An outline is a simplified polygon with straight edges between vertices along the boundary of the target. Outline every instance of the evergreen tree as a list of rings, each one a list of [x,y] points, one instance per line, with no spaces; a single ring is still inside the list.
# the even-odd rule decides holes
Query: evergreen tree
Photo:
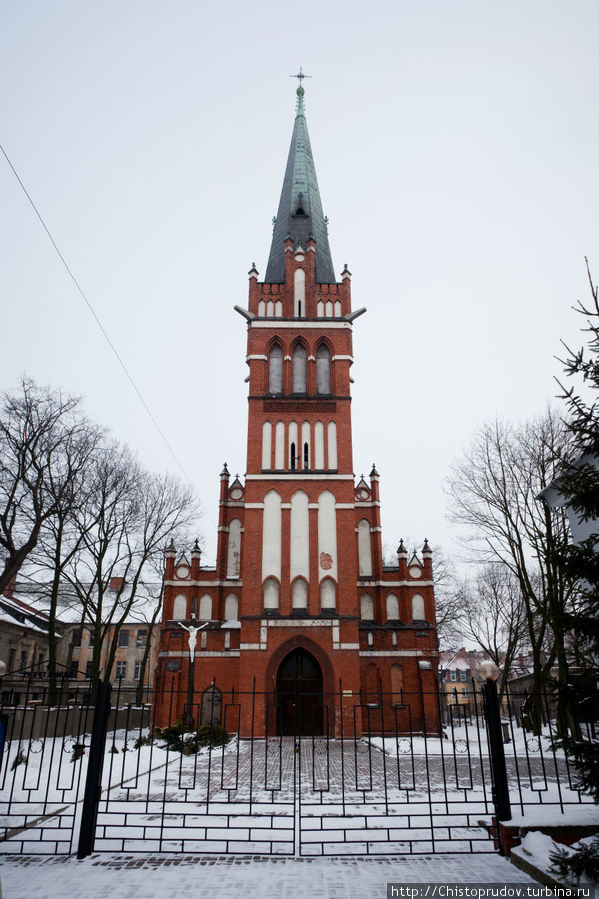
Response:
[[[599,424],[599,305],[598,287],[593,284],[587,259],[587,269],[593,302],[588,306],[579,301],[575,310],[585,318],[584,332],[589,335],[587,345],[575,352],[564,344],[568,356],[563,360],[565,373],[577,381],[573,386],[565,387],[560,383],[568,411],[567,424],[580,455],[574,462],[565,462],[557,486],[570,512],[574,541],[560,553],[559,563],[569,576],[578,579],[581,590],[574,608],[566,613],[566,626],[570,628],[578,644],[585,647],[584,662],[578,676],[558,685],[561,706],[576,711],[577,724],[568,728],[560,737],[559,744],[576,763],[579,775],[579,785],[599,802],[599,733],[597,729],[599,718]]]

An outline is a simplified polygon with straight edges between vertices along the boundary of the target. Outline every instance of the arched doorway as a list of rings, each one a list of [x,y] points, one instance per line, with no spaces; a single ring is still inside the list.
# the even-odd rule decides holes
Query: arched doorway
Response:
[[[323,731],[323,682],[322,671],[319,664],[312,654],[301,648],[292,651],[282,660],[277,673],[277,735],[293,735],[304,736],[321,735]]]

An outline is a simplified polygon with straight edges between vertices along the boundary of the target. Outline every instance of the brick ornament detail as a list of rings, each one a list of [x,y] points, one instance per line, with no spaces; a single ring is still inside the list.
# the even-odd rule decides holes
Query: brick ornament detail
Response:
[[[320,556],[320,567],[324,570],[330,570],[333,565],[333,560],[330,554],[321,551]]]

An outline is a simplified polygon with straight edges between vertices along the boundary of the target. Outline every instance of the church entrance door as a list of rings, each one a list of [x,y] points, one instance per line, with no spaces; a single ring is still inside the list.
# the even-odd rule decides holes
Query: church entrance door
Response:
[[[323,680],[320,666],[312,654],[302,649],[296,649],[288,654],[280,664],[277,675],[277,735],[317,736],[323,734]]]

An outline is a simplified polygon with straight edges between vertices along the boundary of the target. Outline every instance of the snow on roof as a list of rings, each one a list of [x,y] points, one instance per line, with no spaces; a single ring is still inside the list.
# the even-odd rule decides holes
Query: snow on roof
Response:
[[[21,614],[29,613],[39,617],[48,618],[50,602],[50,584],[18,583],[12,599],[2,595],[1,600],[3,604],[11,604]],[[125,622],[145,622],[151,619],[159,599],[162,587],[160,583],[146,584],[142,583],[138,585],[133,604],[126,617]],[[82,623],[82,602],[69,584],[63,584],[60,589],[57,604],[56,617],[59,622],[65,624]],[[123,612],[130,599],[130,593],[126,587],[118,599],[118,604]],[[106,609],[111,609],[118,596],[115,591],[106,590]],[[117,610],[116,620],[121,619]],[[22,627],[24,622],[17,621]]]

